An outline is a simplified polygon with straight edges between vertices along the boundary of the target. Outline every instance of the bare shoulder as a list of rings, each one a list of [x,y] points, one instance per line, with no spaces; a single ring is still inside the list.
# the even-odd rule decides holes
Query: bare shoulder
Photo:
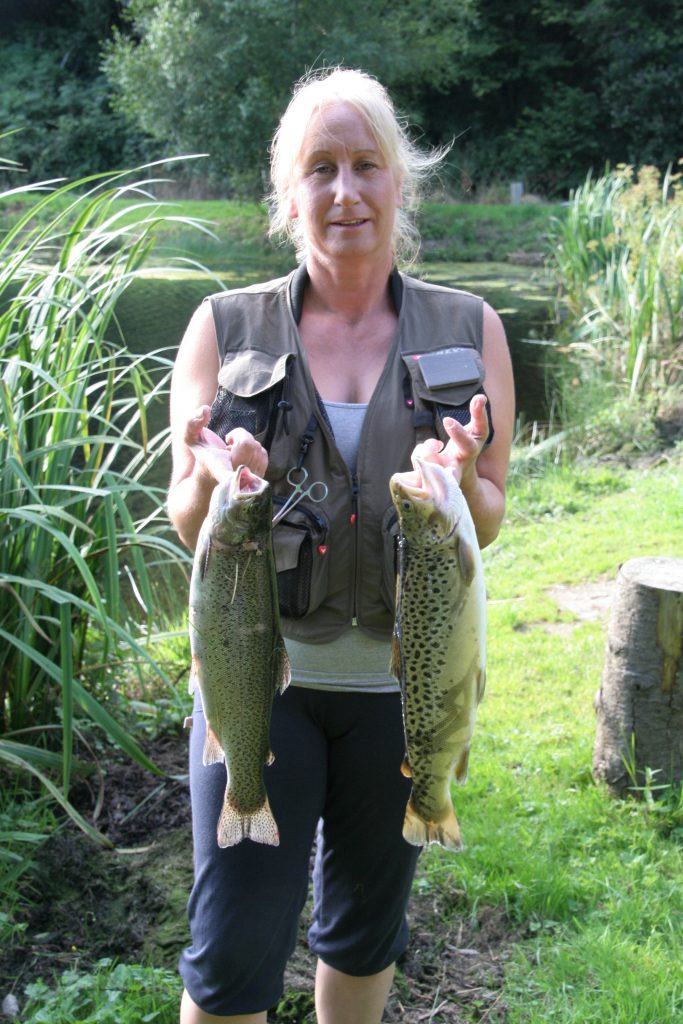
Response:
[[[486,302],[483,303],[483,338],[484,358],[487,354],[486,349],[492,349],[499,353],[504,353],[509,355],[504,326],[498,313]]]
[[[503,398],[506,392],[513,398],[513,387],[512,364],[504,327],[501,319],[497,312],[488,304],[484,303],[483,343],[482,356],[486,372],[486,380],[487,392],[493,384],[499,398]]]
[[[179,347],[176,362],[191,363],[195,360],[202,361],[210,357],[212,363],[218,361],[217,341],[215,324],[210,302],[202,302],[195,311],[187,327]]]
[[[202,303],[192,316],[179,347],[174,364],[172,387],[172,412],[175,398],[176,404],[187,405],[192,410],[198,405],[212,402],[215,394],[219,362],[215,325],[209,303]]]

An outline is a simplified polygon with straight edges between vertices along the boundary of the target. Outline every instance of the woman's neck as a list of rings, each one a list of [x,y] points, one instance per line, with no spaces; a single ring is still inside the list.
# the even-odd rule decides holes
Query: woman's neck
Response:
[[[371,314],[380,312],[392,306],[388,288],[388,281],[393,265],[391,256],[381,268],[375,263],[371,269],[362,264],[356,265],[321,264],[312,260],[307,261],[308,280],[305,301],[308,311],[320,314],[332,314],[352,324]]]

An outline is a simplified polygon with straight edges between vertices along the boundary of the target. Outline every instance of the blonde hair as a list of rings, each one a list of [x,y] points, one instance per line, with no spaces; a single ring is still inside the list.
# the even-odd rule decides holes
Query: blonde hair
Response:
[[[306,133],[312,118],[326,106],[336,103],[346,103],[356,108],[366,121],[399,186],[402,203],[396,212],[393,241],[395,257],[409,263],[414,259],[419,248],[419,236],[411,216],[418,205],[422,186],[445,156],[449,148],[427,152],[420,150],[408,137],[406,126],[398,117],[387,91],[375,78],[362,71],[338,67],[310,73],[298,82],[273,138],[270,165],[272,189],[268,197],[270,212],[270,235],[281,235],[294,242],[298,259],[302,261],[306,253],[306,240],[298,221],[289,216],[290,198]]]

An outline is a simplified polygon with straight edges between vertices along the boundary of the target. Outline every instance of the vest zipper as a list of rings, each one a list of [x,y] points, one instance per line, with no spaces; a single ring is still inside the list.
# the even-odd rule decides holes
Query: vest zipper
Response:
[[[358,551],[358,506],[359,484],[357,475],[354,472],[351,476],[351,504],[350,523],[354,531],[353,542],[353,589],[352,612],[352,621],[356,623],[357,617],[357,598],[358,578],[359,574],[358,567],[359,560]]]

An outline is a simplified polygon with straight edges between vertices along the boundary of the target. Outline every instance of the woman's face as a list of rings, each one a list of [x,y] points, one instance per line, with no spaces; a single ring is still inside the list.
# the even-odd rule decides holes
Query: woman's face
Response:
[[[289,216],[298,219],[306,241],[308,258],[325,262],[354,261],[364,257],[379,256],[384,261],[391,258],[395,214],[400,201],[400,188],[392,169],[388,165],[365,118],[351,105],[337,102],[326,107],[312,118],[304,138],[290,201]]]

